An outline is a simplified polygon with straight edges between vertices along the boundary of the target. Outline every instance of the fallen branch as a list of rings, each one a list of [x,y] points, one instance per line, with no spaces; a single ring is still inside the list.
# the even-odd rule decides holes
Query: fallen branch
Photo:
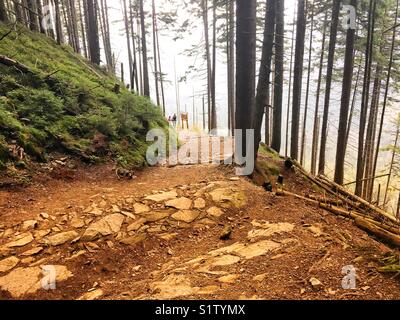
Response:
[[[307,194],[306,197],[319,202],[322,203],[329,204],[337,206],[343,206],[344,202],[341,200],[330,199],[328,198],[317,196],[311,194]]]
[[[364,216],[363,213],[359,212],[348,211],[344,209],[327,204],[322,203],[287,191],[282,190],[278,190],[276,193],[277,196],[289,196],[297,198],[305,201],[309,203],[314,204],[334,214],[342,216],[348,218],[353,219],[358,226],[369,231],[374,234],[388,241],[397,245],[393,240],[398,238],[400,247],[400,228],[396,227],[390,226],[381,222],[376,221]],[[386,234],[375,232],[375,231],[383,230]],[[371,225],[375,228],[369,228],[365,226],[371,226]]]
[[[400,222],[393,216],[381,209],[373,205],[360,197],[357,196],[349,192],[341,186],[335,183],[330,181],[325,177],[322,176],[319,178],[329,185],[332,186],[333,190],[335,190],[350,198],[355,202],[361,203],[363,206],[375,212],[396,223]]]
[[[30,70],[30,68],[23,64],[6,56],[2,55],[0,55],[0,63],[9,67],[14,67],[16,68],[23,73],[34,74],[34,72]]]

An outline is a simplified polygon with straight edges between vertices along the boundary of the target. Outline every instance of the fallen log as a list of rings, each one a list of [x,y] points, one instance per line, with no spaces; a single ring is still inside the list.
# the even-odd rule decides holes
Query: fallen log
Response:
[[[357,196],[351,193],[339,185],[334,182],[330,181],[325,177],[321,176],[320,179],[324,181],[327,184],[331,186],[335,190],[352,199],[352,200],[361,204],[365,207],[387,218],[393,222],[398,223],[400,222],[393,216],[381,209],[373,205],[360,197]]]
[[[374,206],[363,199],[359,197],[352,194],[340,186],[332,182],[325,178],[323,179],[320,177],[315,177],[305,171],[297,161],[293,161],[298,170],[311,181],[321,188],[325,190],[329,193],[343,201],[344,203],[357,210],[359,210],[361,206],[364,206],[371,210],[375,215],[383,219],[387,219],[399,226],[399,221],[393,216],[381,209]]]
[[[355,222],[358,218],[359,221],[365,221],[365,223],[372,224],[379,228],[383,229],[390,233],[397,235],[400,235],[400,227],[394,227],[371,219],[360,212],[349,211],[338,207],[327,204],[322,203],[312,199],[283,190],[278,190],[275,194],[278,196],[291,196],[305,201],[312,204],[319,206],[319,207],[328,211],[336,215],[339,215],[348,218],[353,219]]]
[[[317,196],[310,194],[306,194],[306,197],[319,202],[322,203],[329,204],[337,206],[343,206],[344,202],[341,200],[337,200],[323,197]]]
[[[16,68],[23,73],[34,74],[34,72],[30,70],[30,68],[23,64],[6,56],[2,55],[0,55],[0,63],[6,66],[10,67],[14,67]]]
[[[368,222],[363,219],[355,219],[355,221],[356,225],[368,232],[369,232],[386,241],[389,243],[400,247],[400,236],[392,233],[374,224]]]

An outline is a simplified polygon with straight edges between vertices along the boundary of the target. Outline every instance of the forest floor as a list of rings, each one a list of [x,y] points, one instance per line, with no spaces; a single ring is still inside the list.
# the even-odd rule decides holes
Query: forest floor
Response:
[[[144,169],[132,180],[118,180],[111,165],[84,167],[80,165],[74,169],[59,168],[45,179],[43,174],[38,175],[31,187],[0,190],[0,299],[250,299],[398,299],[400,295],[399,278],[377,272],[380,259],[393,250],[374,239],[351,222],[295,198],[282,198],[266,191],[247,178],[236,177],[233,167],[211,165],[161,166]],[[277,165],[285,179],[285,189],[299,193],[319,193],[308,180],[290,170],[286,170],[282,160],[263,155],[264,159]],[[356,289],[342,289],[343,269],[353,265],[356,269]],[[43,268],[56,271],[56,288],[52,291],[43,289]],[[224,232],[228,240],[220,240]]]

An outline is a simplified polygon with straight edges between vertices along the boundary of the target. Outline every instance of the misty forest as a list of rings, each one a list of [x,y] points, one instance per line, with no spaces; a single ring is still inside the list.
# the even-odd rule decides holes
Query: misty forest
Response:
[[[400,99],[400,0],[0,0],[0,300],[25,299],[44,300],[254,300],[397,300],[400,295]],[[55,277],[43,278],[43,267]]]

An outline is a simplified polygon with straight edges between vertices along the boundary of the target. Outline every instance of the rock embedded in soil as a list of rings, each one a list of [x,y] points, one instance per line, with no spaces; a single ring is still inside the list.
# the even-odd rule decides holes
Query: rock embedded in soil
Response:
[[[180,210],[188,210],[191,208],[192,204],[192,200],[189,199],[185,197],[180,197],[182,198],[179,198],[168,201],[165,203],[166,207],[171,207]]]
[[[95,240],[103,236],[106,236],[118,233],[121,229],[123,222],[125,218],[122,214],[112,214],[105,217],[91,224],[87,229],[81,239],[83,241],[90,241]]]
[[[172,218],[178,221],[189,223],[193,222],[195,220],[199,217],[200,213],[195,211],[187,210],[181,210],[172,215]]]
[[[99,289],[92,291],[84,294],[77,299],[78,300],[90,301],[98,299],[102,296],[104,295],[104,294],[103,290]]]
[[[19,256],[24,256],[26,257],[35,255],[43,251],[43,247],[36,247],[32,249],[24,252]]]
[[[168,212],[160,212],[154,211],[156,212],[151,212],[140,215],[147,221],[145,222],[154,222],[159,221],[168,217],[169,217],[170,213]]]
[[[146,213],[151,211],[151,208],[149,206],[139,203],[137,203],[133,206],[135,214],[141,214]]]
[[[79,235],[76,231],[67,231],[69,232],[64,232],[47,237],[47,239],[45,239],[45,243],[48,245],[53,246],[58,246],[64,244],[73,240],[80,236]]]
[[[132,223],[133,224],[128,225],[127,230],[129,232],[133,231],[137,231],[139,229],[146,223],[146,219],[144,218],[139,218],[139,219]]]
[[[148,196],[144,199],[147,200],[148,200],[159,203],[162,202],[174,199],[178,197],[178,195],[175,191],[171,191],[169,192],[165,192],[153,195]]]
[[[21,234],[14,239],[15,240],[5,245],[5,247],[10,248],[22,247],[32,242],[34,239],[31,233],[29,232]]]
[[[212,207],[207,210],[208,215],[218,218],[222,216],[224,213],[220,208],[216,207]]]
[[[234,274],[230,274],[232,275],[223,276],[218,279],[219,282],[228,284],[232,284],[236,282],[236,280],[240,278],[240,275]]]
[[[323,286],[320,280],[314,277],[311,277],[309,281],[314,290],[318,290],[317,291],[322,289],[323,287]]]
[[[24,221],[22,225],[22,230],[25,231],[31,230],[36,228],[38,225],[38,221],[36,220],[26,220],[28,221]]]
[[[197,209],[204,209],[206,206],[206,201],[202,198],[197,198],[194,202],[194,208]]]
[[[0,272],[7,272],[14,268],[19,262],[20,260],[17,258],[13,256],[8,258],[7,258],[0,261]]]
[[[146,236],[143,234],[139,234],[141,235],[138,235],[127,238],[121,240],[120,243],[127,245],[131,245],[132,246],[142,242],[146,239]]]

